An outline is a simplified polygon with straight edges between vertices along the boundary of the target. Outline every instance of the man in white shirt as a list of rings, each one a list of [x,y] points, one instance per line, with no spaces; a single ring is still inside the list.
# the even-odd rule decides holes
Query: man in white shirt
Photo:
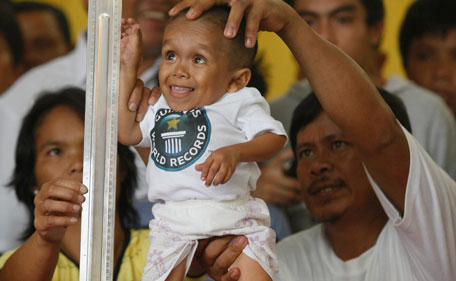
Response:
[[[322,223],[285,239],[276,246],[281,270],[274,280],[286,281],[299,280],[344,280],[357,281],[380,280],[453,280],[456,276],[456,190],[456,184],[427,154],[414,137],[392,120],[389,125],[399,127],[393,136],[374,114],[364,115],[349,112],[345,104],[341,104],[348,118],[367,119],[364,130],[359,132],[359,139],[355,139],[340,127],[330,108],[324,109],[313,93],[303,100],[295,111],[291,125],[290,140],[297,159],[297,174],[303,193],[302,197],[312,215],[319,219]],[[396,104],[395,96],[385,99],[400,122],[406,124],[403,120],[407,113]],[[385,140],[384,147],[371,148],[368,144],[372,137]],[[355,126],[360,121],[348,120]],[[366,104],[361,106],[365,110],[369,108]],[[398,147],[388,148],[390,144]]]
[[[14,167],[14,157],[16,140],[22,119],[38,95],[44,91],[54,91],[61,88],[70,86],[79,87],[85,90],[86,84],[86,33],[84,32],[78,39],[75,49],[67,55],[56,59],[48,63],[30,70],[14,83],[0,98],[0,128],[2,132],[0,136],[0,196],[0,225],[0,253],[18,246],[21,242],[20,238],[27,222],[28,218],[25,207],[19,204],[12,189],[7,187]],[[131,1],[123,1],[123,16],[136,18],[144,30],[144,59],[140,68],[141,76],[145,84],[149,87],[156,85],[156,76],[158,72],[161,47],[161,37],[170,3],[165,0],[143,0]],[[144,183],[145,167],[141,160],[137,157],[136,165],[144,170],[139,171],[139,190],[135,198],[145,198],[147,191],[147,187]],[[83,0],[85,5],[87,6],[87,0]]]
[[[400,97],[404,102],[410,118],[413,135],[436,163],[440,166],[455,180],[456,177],[456,124],[454,117],[449,109],[440,97],[426,89],[420,87],[410,81],[394,75],[387,78],[382,76],[378,50],[383,31],[384,8],[382,0],[288,0],[307,23],[321,36],[338,47],[358,63],[378,87],[384,88],[391,93]],[[299,190],[297,182],[283,173],[281,163],[277,161],[271,161],[271,165],[263,165],[263,174],[258,183],[256,195],[268,202],[287,206],[287,211],[293,230],[297,231],[309,227],[304,204],[294,204]],[[313,90],[305,79],[294,84],[284,96],[271,103],[271,115],[283,123],[285,128],[289,129],[291,114],[296,105]]]

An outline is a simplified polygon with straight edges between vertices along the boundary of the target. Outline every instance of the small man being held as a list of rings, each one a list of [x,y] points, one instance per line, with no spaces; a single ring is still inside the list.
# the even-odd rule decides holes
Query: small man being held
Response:
[[[137,71],[140,60],[141,34],[139,27],[132,19],[124,20],[122,32],[119,113],[119,142],[126,145],[150,146],[151,150],[147,162],[147,179],[149,186],[148,200],[159,202],[152,208],[155,219],[150,222],[151,234],[147,261],[142,280],[183,280],[192,261],[199,239],[230,234],[247,236],[249,243],[233,265],[242,271],[241,280],[272,280],[272,276],[279,270],[274,249],[275,233],[269,226],[270,219],[266,204],[262,200],[249,196],[254,189],[260,172],[255,162],[267,160],[279,152],[286,142],[286,134],[281,123],[270,117],[268,104],[256,89],[246,87],[251,75],[250,70],[257,48],[245,48],[244,43],[244,32],[239,32],[235,39],[224,38],[223,32],[230,9],[221,5],[206,11],[199,19],[190,21],[185,16],[185,11],[170,19],[164,31],[159,82],[162,95],[154,106],[150,106],[143,121],[139,124],[135,119],[137,114],[129,110],[127,102],[132,91],[142,90],[142,85],[137,79]]]

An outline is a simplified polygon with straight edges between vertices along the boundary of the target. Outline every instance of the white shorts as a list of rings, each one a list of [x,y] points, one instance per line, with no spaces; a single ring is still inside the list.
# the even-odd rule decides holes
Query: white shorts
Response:
[[[149,248],[146,266],[142,277],[142,281],[165,280],[173,268],[186,258],[186,274],[190,266],[198,244],[198,240],[215,236],[232,235],[245,235],[248,239],[248,245],[244,248],[243,253],[257,261],[272,278],[278,270],[278,264],[275,252],[275,232],[269,227],[270,223],[269,211],[263,200],[249,196],[231,201],[201,200],[191,200],[175,202],[156,203],[153,208],[154,219],[150,222]]]

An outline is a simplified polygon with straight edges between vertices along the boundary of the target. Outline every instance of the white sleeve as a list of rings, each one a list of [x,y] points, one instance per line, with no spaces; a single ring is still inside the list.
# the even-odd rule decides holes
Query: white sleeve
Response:
[[[447,173],[436,164],[412,136],[403,128],[408,142],[410,153],[410,166],[405,199],[404,212],[403,217],[388,199],[366,170],[369,180],[372,185],[377,196],[389,218],[393,223],[404,246],[417,270],[424,271],[436,280],[453,280],[456,275],[456,182],[450,178]]]
[[[136,145],[134,146],[141,147],[151,147],[151,142],[150,133],[152,129],[153,129],[155,124],[154,120],[155,116],[153,106],[149,106],[144,118],[139,124],[142,136],[142,140]]]
[[[270,110],[269,105],[256,89],[252,88],[248,88],[249,91],[256,91],[244,100],[240,106],[236,119],[237,125],[244,133],[248,140],[252,139],[256,136],[262,133],[269,132],[279,135],[287,136],[286,132],[281,122],[274,119],[270,114]]]

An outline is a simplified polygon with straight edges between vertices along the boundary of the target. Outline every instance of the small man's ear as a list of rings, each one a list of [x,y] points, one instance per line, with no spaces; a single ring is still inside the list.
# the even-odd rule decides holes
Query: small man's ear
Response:
[[[251,70],[247,68],[241,68],[243,69],[236,70],[233,74],[232,78],[228,86],[228,88],[227,92],[231,92],[230,93],[238,91],[243,88],[246,87],[251,77]]]

